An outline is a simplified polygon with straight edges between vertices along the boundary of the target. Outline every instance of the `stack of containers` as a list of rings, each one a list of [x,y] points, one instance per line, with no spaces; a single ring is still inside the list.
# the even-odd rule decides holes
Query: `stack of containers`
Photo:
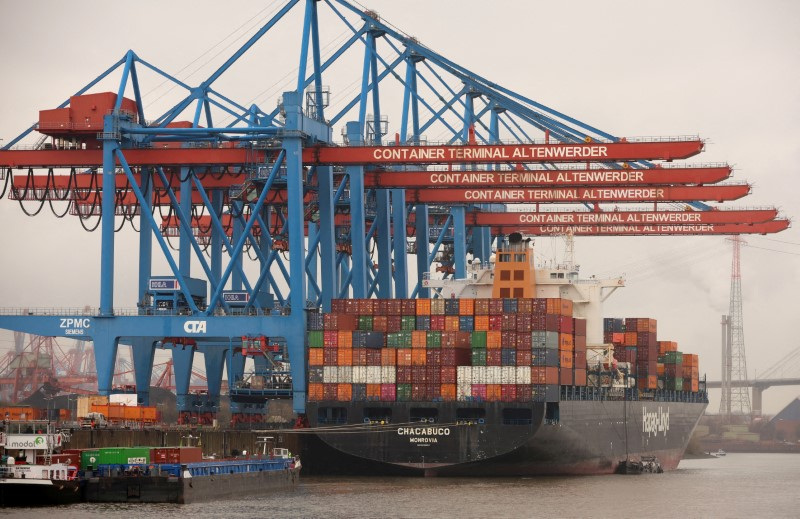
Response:
[[[557,398],[559,385],[586,385],[586,322],[572,317],[572,301],[565,299],[446,299],[332,300],[332,313],[323,315],[308,313],[308,397],[310,401],[351,400],[409,401],[468,400],[523,402]]]
[[[662,358],[664,365],[664,389],[672,391],[681,391],[683,387],[683,377],[682,373],[683,357],[682,352],[676,351],[667,351]]]
[[[682,372],[683,376],[683,391],[691,392],[695,392],[699,391],[699,355],[683,353],[683,368]]]
[[[637,365],[636,369],[637,381],[637,387],[641,390],[652,390],[657,389],[657,369],[658,355],[657,332],[657,323],[655,319],[643,318],[626,318],[625,322],[626,336],[626,345],[630,345],[633,339],[628,336],[635,337],[635,341]]]

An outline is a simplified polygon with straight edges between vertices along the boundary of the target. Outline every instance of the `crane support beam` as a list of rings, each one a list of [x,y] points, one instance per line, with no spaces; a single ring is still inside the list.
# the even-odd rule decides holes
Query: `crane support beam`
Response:
[[[557,225],[497,226],[492,227],[492,234],[503,234],[513,232],[520,232],[527,235],[539,236],[563,235],[569,232],[575,236],[640,236],[691,235],[727,235],[750,234],[768,234],[780,232],[788,228],[790,222],[786,220],[775,220],[773,221],[750,224],[743,223],[725,224],[654,224],[650,225],[636,224],[608,225],[577,225],[573,226]]]
[[[25,174],[17,174],[13,179],[13,188],[9,195],[12,199],[25,198],[25,192],[43,190],[60,191],[73,190],[79,192],[86,192],[103,187],[103,179],[101,175],[96,175],[92,173],[58,174],[51,175],[47,173],[29,175]],[[205,189],[226,189],[233,185],[245,183],[248,179],[246,174],[239,172],[228,172],[218,176],[216,172],[212,175],[199,174],[198,177],[201,181]],[[127,176],[118,174],[115,179],[117,190],[129,190],[130,187]],[[171,189],[177,190],[180,186],[180,176],[176,170],[175,174],[168,177]],[[165,187],[160,177],[156,176],[152,178],[154,190],[163,191]],[[138,185],[142,185],[140,173],[134,173],[133,177]]]
[[[581,185],[657,185],[680,184],[706,184],[715,183],[727,179],[733,170],[727,166],[675,168],[627,169],[538,170],[472,171],[410,171],[396,172],[370,171],[365,178],[365,182],[368,187],[399,188],[444,188],[456,185],[468,187],[511,187]]]
[[[572,225],[641,224],[645,225],[660,224],[684,224],[759,223],[769,221],[777,217],[778,209],[755,209],[751,210],[674,211],[610,211],[596,212],[580,211],[558,212],[512,212],[486,213],[476,212],[468,213],[467,224],[477,226],[497,226],[510,227],[535,224],[542,225]]]
[[[745,196],[750,192],[750,186],[745,183],[735,185],[703,186],[683,186],[576,188],[516,188],[494,189],[481,188],[471,189],[418,189],[406,191],[407,203],[511,203],[618,202],[661,202],[718,201],[735,200]]]
[[[273,189],[266,195],[264,205],[287,205],[287,189]],[[102,201],[102,194],[98,192],[94,192],[84,199],[79,196],[71,199],[74,204],[80,206],[98,206]],[[125,194],[118,194],[115,198],[115,203],[117,207],[122,206],[134,206],[138,205],[138,201],[136,197],[132,192]],[[154,191],[152,206],[167,206],[171,205],[171,201],[164,191]],[[204,202],[201,196],[196,192],[192,192],[192,206],[203,206]],[[304,201],[307,205],[315,199],[315,193],[307,192],[304,197]],[[63,199],[55,197],[53,201],[67,201]],[[31,200],[41,200],[41,198],[27,198]]]
[[[379,146],[309,147],[303,149],[303,163],[312,165],[407,164],[489,163],[578,162],[601,162],[625,160],[665,160],[686,159],[701,152],[704,145],[701,139],[668,141],[562,144],[456,145],[430,146]],[[254,150],[247,148],[153,148],[149,149],[122,149],[129,166],[184,166],[244,164],[255,162],[265,162],[277,152],[266,150]],[[0,150],[0,167],[98,167],[102,165],[102,149],[79,149],[75,150]]]
[[[701,139],[647,142],[586,143],[570,144],[557,143],[551,144],[464,145],[418,146],[383,146],[313,147],[304,149],[304,162],[314,164],[354,165],[359,164],[389,164],[393,165],[426,164],[502,163],[569,162],[604,162],[622,160],[669,160],[689,158],[701,152],[704,145]]]

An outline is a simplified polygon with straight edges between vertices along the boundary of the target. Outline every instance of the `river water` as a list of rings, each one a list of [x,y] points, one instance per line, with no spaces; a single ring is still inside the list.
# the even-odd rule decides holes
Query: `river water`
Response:
[[[148,517],[194,519],[202,517],[238,518],[459,518],[637,518],[800,518],[800,454],[733,454],[720,458],[684,460],[675,471],[659,475],[514,478],[392,478],[306,477],[295,491],[270,494],[266,496],[184,505],[80,504],[49,508],[0,510],[0,515],[59,519],[107,517],[143,518]]]

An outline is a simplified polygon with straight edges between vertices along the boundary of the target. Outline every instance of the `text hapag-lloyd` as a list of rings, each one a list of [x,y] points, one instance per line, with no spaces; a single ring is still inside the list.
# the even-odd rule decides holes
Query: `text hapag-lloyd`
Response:
[[[665,413],[660,405],[657,410],[649,413],[644,405],[642,411],[642,432],[647,434],[648,437],[655,436],[662,432],[665,437],[669,427],[669,406]]]
[[[454,160],[461,159],[465,160],[514,159],[541,159],[574,158],[579,159],[608,157],[608,146],[562,145],[549,147],[521,146],[510,147],[490,146],[473,148],[467,147],[381,147],[373,150],[373,160]]]

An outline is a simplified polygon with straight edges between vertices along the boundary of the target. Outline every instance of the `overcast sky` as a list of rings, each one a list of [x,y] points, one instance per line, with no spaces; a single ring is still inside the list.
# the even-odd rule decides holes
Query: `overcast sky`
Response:
[[[736,166],[733,180],[753,183],[753,194],[726,207],[776,206],[790,219],[800,214],[798,166],[800,162],[800,33],[797,29],[800,5],[792,1],[583,1],[559,2],[443,0],[372,1],[365,3],[387,21],[435,51],[490,80],[617,136],[666,136],[696,134],[706,139],[706,150],[694,162],[726,162]],[[4,72],[0,87],[0,136],[5,144],[36,120],[40,109],[54,108],[130,50],[189,84],[197,84],[240,44],[236,38],[274,9],[275,2],[34,2],[5,0],[0,3],[0,53]],[[607,316],[658,318],[660,339],[678,341],[681,350],[701,354],[701,370],[712,379],[720,379],[720,316],[728,311],[732,252],[724,237],[618,238],[578,238],[575,250],[584,275],[626,275],[629,285],[607,301]],[[0,200],[3,244],[0,248],[0,307],[77,307],[99,305],[99,233],[86,233],[75,218],[55,219],[47,208],[36,218],[26,218],[15,201]],[[751,376],[766,370],[800,344],[797,335],[798,294],[800,290],[800,231],[795,227],[777,235],[750,238],[742,254],[742,283],[748,368]],[[241,103],[258,102],[267,112],[283,90],[290,90],[299,47],[301,6],[272,40],[287,54],[254,54],[258,59],[234,68],[219,88]],[[129,228],[118,235],[116,307],[135,306],[136,236]],[[800,388],[771,388],[765,395],[765,412],[775,413],[800,393]],[[149,103],[163,109],[177,102],[179,93],[162,87],[149,93]],[[541,258],[551,257],[557,240],[540,238],[536,244]],[[351,86],[360,79],[361,67],[352,67],[350,78],[328,83]],[[0,348],[11,348],[11,334],[2,334]],[[718,410],[718,392],[712,392],[711,413]],[[335,38],[344,29],[339,24],[328,32]],[[400,121],[390,121],[390,134],[396,132]],[[800,366],[786,376],[800,376]]]

